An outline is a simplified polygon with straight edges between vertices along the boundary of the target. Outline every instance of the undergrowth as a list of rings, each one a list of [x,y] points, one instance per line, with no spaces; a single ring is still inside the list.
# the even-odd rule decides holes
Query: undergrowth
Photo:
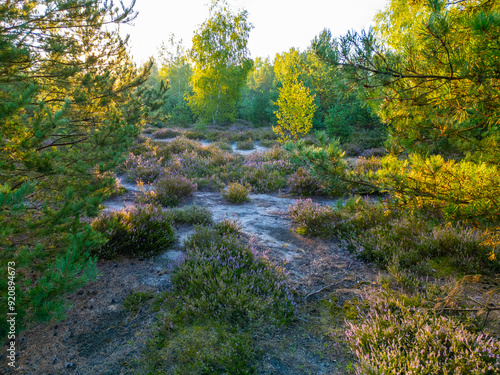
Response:
[[[156,327],[154,338],[149,341],[144,355],[140,361],[144,374],[217,374],[221,373],[240,374],[254,374],[256,357],[260,355],[252,335],[252,327],[258,326],[287,324],[294,319],[295,304],[292,290],[287,284],[285,272],[271,265],[265,256],[257,252],[240,238],[237,224],[228,220],[210,226],[197,226],[194,234],[185,241],[186,254],[173,265],[172,276],[173,290],[164,294],[157,303],[165,310]]]

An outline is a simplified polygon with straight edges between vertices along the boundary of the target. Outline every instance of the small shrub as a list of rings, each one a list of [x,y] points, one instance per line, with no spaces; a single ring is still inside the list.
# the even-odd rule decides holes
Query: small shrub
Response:
[[[108,239],[107,243],[94,253],[99,257],[103,259],[110,259],[119,255],[123,255],[132,257],[145,256],[151,256],[166,249],[173,243],[175,239],[170,216],[159,208],[151,205],[132,207],[118,212],[104,213],[94,220],[92,224],[93,229],[103,234]]]
[[[214,224],[213,228],[221,235],[234,234],[240,233],[242,228],[240,224],[237,221],[226,218]]]
[[[302,168],[299,168],[296,172],[289,176],[287,183],[289,187],[291,194],[295,194],[301,196],[312,196],[321,194],[322,187],[321,182],[312,176],[309,172]]]
[[[179,295],[180,300],[175,313],[184,321],[208,318],[244,327],[252,322],[267,321],[276,324],[283,324],[293,319],[295,305],[291,290],[286,283],[286,276],[283,269],[272,266],[265,256],[256,252],[251,246],[242,242],[236,234],[223,234],[217,229],[197,227],[195,233],[185,242],[186,256],[172,272],[172,281],[175,293]]]
[[[213,143],[212,142],[213,147],[216,147],[223,151],[232,152],[232,148],[230,143],[221,141],[217,141]]]
[[[250,332],[242,332],[226,324],[208,323],[201,325],[193,325],[185,327],[172,324],[168,318],[164,318],[159,330],[156,334],[156,339],[148,343],[148,354],[144,359],[145,363],[154,362],[155,373],[178,375],[217,374],[231,374],[238,375],[251,374],[255,372],[252,363],[255,357],[253,341]]]
[[[254,141],[251,139],[247,139],[249,140],[238,141],[236,144],[236,148],[240,150],[251,150],[255,148],[254,145]]]
[[[119,169],[124,172],[128,180],[133,181],[140,181],[146,183],[150,183],[154,181],[165,173],[165,170],[163,166],[162,158],[157,159],[153,158],[144,157],[143,155],[134,155],[133,153],[129,153],[128,157],[124,164]]]
[[[446,374],[466,375],[481,374],[500,374],[500,342],[484,333],[476,332],[474,326],[468,326],[450,317],[441,316],[433,312],[408,303],[408,298],[387,294],[378,294],[372,293],[366,297],[365,303],[358,306],[359,319],[348,323],[347,337],[348,342],[359,361],[356,372],[366,374]]]
[[[155,128],[151,127],[145,127],[142,132],[142,133],[147,134],[152,134],[155,130]]]
[[[336,234],[335,228],[335,224],[342,219],[341,214],[329,206],[323,206],[317,203],[313,203],[311,199],[304,200],[300,199],[295,202],[295,204],[288,207],[288,214],[292,220],[300,226],[296,231],[300,234],[304,234],[312,236],[329,237]]]
[[[386,156],[387,152],[384,148],[378,147],[377,148],[373,148],[363,151],[360,156],[367,158],[378,157]]]
[[[283,173],[277,170],[273,170],[272,168],[263,166],[256,166],[255,168],[249,167],[245,169],[245,173],[242,178],[243,182],[252,186],[253,190],[257,192],[262,193],[276,192],[286,187],[286,178]]]
[[[166,139],[178,137],[176,136],[180,135],[180,133],[172,129],[168,128],[164,128],[154,132],[152,135],[153,138],[158,139]]]
[[[129,294],[124,300],[123,303],[124,308],[128,311],[132,311],[135,315],[143,305],[149,301],[154,298],[155,294],[151,291],[146,291],[142,292],[138,292]]]
[[[213,220],[211,211],[207,208],[194,205],[191,205],[186,207],[171,209],[172,219],[174,223],[181,224],[185,224],[196,225],[194,224],[204,225],[211,224]]]
[[[274,140],[263,139],[259,141],[259,146],[269,148],[274,147],[279,144],[278,143],[276,140]]]
[[[237,203],[237,204],[245,202],[251,200],[248,196],[251,190],[250,186],[245,186],[240,184],[235,181],[227,186],[227,190],[222,190],[222,194],[225,199],[232,203]]]
[[[155,202],[162,205],[162,206],[169,207],[178,205],[181,200],[187,196],[191,196],[193,192],[197,190],[197,185],[192,180],[180,175],[172,173],[168,173],[161,178],[155,181],[153,185],[155,190],[149,192],[145,192],[145,199],[148,201]]]
[[[195,140],[205,139],[205,135],[204,132],[197,130],[189,130],[184,133],[184,136],[189,139],[197,139]]]

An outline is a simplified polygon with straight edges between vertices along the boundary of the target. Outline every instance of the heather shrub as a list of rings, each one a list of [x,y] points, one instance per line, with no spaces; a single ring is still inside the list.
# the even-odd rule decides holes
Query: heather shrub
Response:
[[[205,135],[203,131],[197,130],[189,130],[184,132],[184,136],[189,139],[197,139],[195,140],[205,139]]]
[[[218,140],[211,144],[212,147],[217,148],[223,151],[232,152],[232,148],[230,143]]]
[[[154,132],[152,135],[153,138],[158,139],[166,139],[178,137],[177,136],[181,134],[179,132],[169,128],[164,128]]]
[[[308,199],[304,200],[298,199],[294,204],[289,206],[288,211],[289,216],[298,226],[297,231],[299,234],[312,236],[329,237],[336,234],[336,226],[343,219],[340,213],[329,206],[323,206]]]
[[[242,228],[241,226],[237,221],[226,218],[214,224],[213,227],[217,232],[218,233],[223,235],[226,234],[235,234],[240,233]]]
[[[357,374],[393,374],[397,375],[444,374],[466,375],[481,374],[500,374],[500,342],[484,333],[476,331],[476,327],[454,319],[450,316],[442,316],[430,310],[408,302],[408,297],[381,293],[368,294],[363,304],[358,305],[358,319],[348,323],[347,340],[359,362],[356,366]]]
[[[211,224],[213,220],[211,211],[207,208],[194,205],[189,205],[189,206],[178,208],[173,208],[169,210],[173,222],[177,224],[188,224],[193,225],[197,224],[199,225],[203,224],[204,225]]]
[[[166,207],[174,206],[178,205],[183,198],[191,196],[193,192],[197,190],[197,185],[189,178],[173,173],[168,173],[155,181],[153,185],[154,190],[148,192],[144,192],[146,201],[155,202]]]
[[[290,190],[290,193],[301,196],[312,196],[321,194],[322,187],[321,182],[317,179],[312,176],[308,171],[300,167],[297,171],[288,177],[287,184]]]
[[[146,143],[149,139],[145,136],[143,134],[139,134],[134,141],[134,144],[141,144]]]
[[[208,323],[184,326],[172,323],[168,315],[167,315],[162,318],[154,339],[149,341],[147,345],[147,354],[140,365],[150,365],[142,373],[148,373],[182,375],[211,374],[230,374],[241,375],[254,373],[254,368],[252,364],[255,356],[252,337],[250,332],[242,332],[228,324]],[[154,372],[146,371],[154,368]]]
[[[384,156],[388,153],[387,152],[385,149],[381,147],[376,147],[378,148],[373,148],[366,150],[363,151],[360,156],[363,157],[367,158],[380,157]]]
[[[175,292],[179,294],[180,298],[176,313],[189,321],[209,317],[218,321],[245,326],[252,322],[265,321],[280,324],[288,322],[293,319],[295,302],[293,301],[292,292],[286,283],[286,276],[283,269],[271,265],[265,255],[257,253],[250,245],[246,244],[233,233],[223,233],[221,229],[197,227],[195,233],[185,242],[186,256],[172,272],[172,280]]]
[[[270,148],[275,147],[279,144],[276,140],[268,139],[263,139],[259,141],[259,146],[264,147]]]
[[[145,127],[142,132],[142,133],[147,134],[151,134],[156,130],[154,129],[156,128],[152,127],[148,126],[150,127]]]
[[[130,152],[124,164],[118,169],[125,174],[128,180],[133,181],[140,181],[146,183],[150,183],[154,181],[164,174],[165,170],[163,164],[163,160],[160,156],[160,159],[145,157],[142,155],[135,155]]]
[[[425,274],[432,268],[432,264],[442,264],[451,269],[464,273],[481,273],[498,270],[498,262],[488,260],[492,248],[484,244],[485,238],[480,231],[460,225],[433,226],[428,220],[409,215],[405,215],[374,226],[363,231],[359,231],[356,235],[342,241],[346,248],[354,253],[360,258],[368,262],[374,262],[385,267],[391,260],[396,259],[400,266],[407,269],[421,270]]]
[[[226,190],[222,190],[221,192],[223,196],[227,200],[232,203],[237,203],[237,204],[246,202],[250,200],[248,196],[251,190],[250,186],[245,186],[237,182],[233,182],[228,185]]]
[[[146,205],[142,206],[135,206],[116,212],[107,212],[103,213],[93,221],[92,225],[93,229],[103,234],[109,241],[99,249],[94,252],[99,258],[106,259],[110,259],[119,255],[123,255],[132,257],[145,256],[151,256],[168,248],[175,240],[170,216],[158,207],[151,205]]]
[[[254,168],[245,168],[245,171],[242,177],[242,181],[246,184],[251,185],[253,190],[260,193],[265,193],[276,192],[286,187],[286,177],[281,173],[277,170],[273,170],[262,166],[259,166]]]
[[[238,141],[236,144],[236,148],[240,150],[251,150],[255,148],[254,146],[254,142],[252,139],[248,139],[246,140]]]
[[[202,145],[200,143],[187,138],[184,136],[180,136],[175,138],[171,141],[166,143],[163,143],[159,146],[164,150],[162,151],[171,154],[181,154],[186,151],[191,151],[197,149]]]

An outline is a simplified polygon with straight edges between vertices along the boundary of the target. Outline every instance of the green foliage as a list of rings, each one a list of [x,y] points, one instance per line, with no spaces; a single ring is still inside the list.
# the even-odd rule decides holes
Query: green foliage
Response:
[[[306,170],[300,167],[297,171],[288,177],[287,184],[289,187],[291,194],[302,196],[310,196],[319,195],[322,189],[321,182],[315,178]]]
[[[275,62],[275,72],[276,78],[280,80],[283,86],[278,88],[279,96],[276,102],[278,109],[275,113],[277,120],[277,125],[273,127],[273,131],[278,135],[281,142],[287,141],[291,139],[297,141],[299,134],[307,134],[312,127],[312,121],[316,107],[314,103],[314,95],[311,95],[310,91],[299,78],[300,74],[299,56],[297,51],[292,50],[287,54],[283,54],[283,56],[278,56]]]
[[[153,185],[154,189],[148,192],[144,192],[145,200],[148,202],[154,202],[166,207],[174,206],[178,205],[183,198],[191,196],[193,192],[197,190],[197,184],[191,180],[181,175],[169,173],[156,180]]]
[[[288,214],[294,222],[298,224],[297,233],[305,235],[324,237],[331,237],[335,232],[335,227],[341,216],[333,208],[315,203],[310,199],[303,200],[299,198],[295,204],[290,206],[288,210]]]
[[[165,316],[160,329],[156,334],[156,341],[150,341],[148,345],[150,352],[146,361],[152,363],[147,374],[163,374],[167,373],[176,375],[201,374],[217,374],[228,373],[238,375],[255,373],[253,363],[255,355],[251,335],[247,332],[242,332],[228,325],[222,324],[213,324],[195,325],[184,327],[174,324]]]
[[[293,317],[294,302],[285,282],[284,271],[271,265],[266,258],[258,254],[249,245],[245,244],[233,233],[222,234],[222,228],[216,229],[198,227],[196,231],[185,243],[187,254],[183,262],[173,271],[172,280],[175,290],[182,291],[182,302],[178,307],[178,313],[190,321],[197,318],[202,319],[211,317],[221,321],[237,324],[244,327],[251,322],[266,320],[277,324],[289,322]]]
[[[485,244],[486,234],[482,231],[463,225],[435,225],[426,217],[415,216],[408,212],[393,210],[381,203],[377,204],[359,198],[349,200],[344,204],[340,202],[338,207],[323,206],[310,200],[299,200],[293,205],[289,207],[288,214],[298,226],[297,232],[306,235],[324,237],[335,237],[341,240],[342,246],[364,261],[377,264],[383,267],[394,265],[423,274],[433,274],[432,266],[439,263],[446,264],[453,273],[464,273],[497,272],[499,267],[497,262],[488,261],[488,256],[491,256],[491,247]]]
[[[239,118],[249,121],[255,124],[260,124],[271,123],[274,118],[274,108],[272,103],[277,97],[277,93],[273,83],[274,79],[274,69],[268,58],[262,59],[257,57],[254,61],[254,66],[248,75],[246,84],[242,90],[242,97],[238,104],[238,112]]]
[[[132,293],[125,297],[123,301],[123,305],[126,310],[134,313],[135,315],[144,305],[144,304],[153,299],[155,295],[152,291],[146,291],[142,292],[138,292]]]
[[[254,141],[251,139],[247,139],[249,140],[238,141],[236,144],[236,148],[240,150],[251,150],[255,148],[254,145]]]
[[[241,88],[245,82],[248,73],[252,67],[252,60],[247,58],[248,53],[247,48],[248,35],[252,27],[247,20],[248,14],[246,10],[234,15],[225,0],[214,0],[211,5],[211,10],[210,18],[203,23],[193,38],[193,45],[190,55],[195,65],[194,75],[192,76],[193,94],[187,98],[190,107],[197,116],[201,117],[204,121],[216,123],[234,119],[236,115],[236,104],[241,94]]]
[[[145,256],[151,256],[168,248],[175,241],[174,232],[171,224],[172,220],[169,214],[161,210],[161,208],[151,205],[135,206],[120,211],[108,213],[104,213],[94,220],[92,224],[93,229],[101,233],[108,239],[107,243],[94,252],[99,258],[108,259],[121,255],[134,257]]]
[[[138,134],[141,126],[161,105],[165,87],[161,82],[155,87],[143,86],[152,68],[151,61],[138,70],[126,53],[126,42],[121,39],[114,26],[132,20],[135,15],[130,9],[99,0],[77,1],[58,0],[36,1],[26,2],[3,2],[0,6],[0,99],[0,180],[2,207],[0,226],[3,238],[0,247],[1,264],[5,269],[7,262],[15,262],[19,278],[19,316],[28,311],[27,320],[59,318],[64,310],[64,295],[94,278],[96,274],[89,252],[102,244],[101,236],[91,232],[83,217],[96,217],[101,203],[114,185],[110,178],[96,179],[96,175],[110,171],[120,163],[122,155]]]
[[[222,190],[222,194],[225,199],[232,203],[236,203],[238,204],[246,202],[250,200],[248,196],[251,190],[250,186],[245,186],[237,182],[233,182],[227,186],[227,190]]]
[[[172,33],[168,38],[168,43],[162,43],[159,52],[159,60],[161,67],[159,74],[159,78],[165,79],[169,83],[170,89],[168,93],[166,102],[163,109],[167,116],[167,121],[172,124],[181,125],[187,125],[192,123],[192,114],[184,98],[191,93],[191,86],[190,82],[193,72],[188,60],[187,52],[183,46],[182,40],[176,42],[175,37]]]
[[[466,161],[445,161],[441,156],[437,155],[426,158],[413,153],[407,160],[402,161],[393,156],[388,156],[382,159],[382,168],[377,172],[377,176],[382,186],[393,194],[396,204],[403,205],[412,209],[438,210],[448,219],[468,220],[475,222],[481,221],[485,223],[496,222],[500,219],[500,213],[498,209],[500,201],[499,178],[498,166],[485,163],[477,163]]]
[[[262,327],[290,322],[293,318],[295,303],[292,296],[292,291],[286,284],[286,277],[283,269],[272,266],[268,260],[239,238],[237,225],[229,220],[225,220],[210,227],[196,227],[195,233],[185,241],[186,255],[177,261],[172,272],[173,291],[165,294],[163,300],[158,302],[169,312],[160,317],[154,339],[149,341],[141,359],[142,373],[157,374],[171,373],[176,374],[217,374],[221,373],[240,374],[255,373],[254,362],[258,351],[251,333],[254,325]]]
[[[347,337],[352,350],[358,358],[357,372],[367,374],[377,374],[381,373],[402,374],[498,374],[500,350],[500,342],[487,334],[477,331],[473,324],[462,323],[451,317],[441,316],[432,310],[423,308],[421,298],[411,299],[406,296],[382,292],[367,295],[364,303],[357,306],[358,319],[348,323]]]
[[[325,60],[336,65],[341,65],[359,83],[370,89],[366,94],[373,99],[374,108],[383,121],[391,122],[390,138],[394,149],[411,150],[430,153],[453,152],[477,162],[482,161],[498,163],[498,125],[496,119],[499,107],[497,81],[499,77],[496,67],[499,53],[495,46],[498,37],[500,21],[498,4],[486,0],[450,2],[443,0],[427,2],[412,2],[405,0],[392,0],[386,9],[377,16],[376,33],[350,33],[336,40],[331,40],[331,35],[327,30],[313,41],[313,49]]]
[[[328,190],[331,195],[341,195],[345,194],[348,185],[347,172],[347,165],[343,157],[345,153],[340,147],[338,140],[330,141],[325,132],[322,132],[318,134],[318,145],[307,145],[301,140],[295,143],[291,142],[285,143],[284,149],[291,153],[290,160],[295,164],[308,167],[312,175],[320,180],[325,181],[328,185]]]
[[[189,205],[189,206],[178,208],[173,208],[168,211],[171,215],[173,222],[179,224],[202,225],[206,225],[211,224],[213,220],[211,211],[207,208],[194,205]]]
[[[163,139],[174,138],[181,134],[180,133],[172,129],[166,128],[162,129],[160,129],[152,133],[152,137],[156,139]]]

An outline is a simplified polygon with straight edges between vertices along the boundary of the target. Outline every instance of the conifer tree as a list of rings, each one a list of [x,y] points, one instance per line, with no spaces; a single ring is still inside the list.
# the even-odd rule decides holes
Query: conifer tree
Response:
[[[112,180],[96,178],[98,174],[111,170],[122,160],[122,155],[138,133],[148,113],[161,105],[163,88],[147,92],[138,87],[147,79],[152,62],[138,70],[127,55],[126,40],[121,39],[114,25],[132,20],[136,16],[131,7],[117,7],[111,2],[99,0],[9,0],[0,4],[0,223],[1,298],[6,296],[6,263],[15,261],[18,317],[26,313],[26,321],[60,317],[64,310],[63,294],[79,287],[96,276],[95,260],[89,258],[89,250],[102,244],[102,239],[91,230],[83,218],[95,216]],[[5,319],[0,322],[0,337],[5,333]],[[0,310],[2,316],[7,304],[1,303]]]

